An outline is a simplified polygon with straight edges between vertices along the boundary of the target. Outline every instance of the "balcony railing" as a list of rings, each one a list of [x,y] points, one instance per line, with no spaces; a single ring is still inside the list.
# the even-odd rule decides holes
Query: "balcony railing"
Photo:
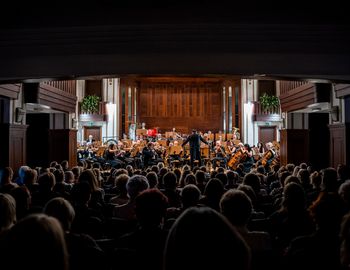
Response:
[[[261,105],[260,102],[256,101],[257,102],[253,102],[253,111],[252,113],[253,121],[280,121],[281,119],[280,107],[272,109],[264,110]]]
[[[282,95],[286,94],[290,91],[303,85],[308,84],[308,82],[300,81],[280,81],[280,95]]]
[[[46,84],[58,89],[62,90],[62,91],[71,95],[76,96],[76,81],[74,80],[68,80],[64,81],[47,81],[42,83],[45,84]]]
[[[97,113],[89,114],[82,112],[81,107],[81,102],[79,102],[79,110],[78,108],[79,116],[79,121],[87,121],[92,122],[107,121],[108,119],[108,115],[106,107],[107,102],[99,102],[99,109]]]

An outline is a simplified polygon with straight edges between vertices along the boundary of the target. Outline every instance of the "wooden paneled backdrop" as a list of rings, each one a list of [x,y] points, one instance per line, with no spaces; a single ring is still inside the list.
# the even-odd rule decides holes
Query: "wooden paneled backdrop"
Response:
[[[146,122],[146,128],[158,128],[161,133],[168,131],[175,127],[177,131],[184,133],[188,133],[194,128],[201,131],[208,131],[209,129],[214,132],[222,130],[222,91],[221,82],[217,81],[175,81],[163,82],[141,81],[138,93],[138,109],[139,107],[138,120],[139,123]]]

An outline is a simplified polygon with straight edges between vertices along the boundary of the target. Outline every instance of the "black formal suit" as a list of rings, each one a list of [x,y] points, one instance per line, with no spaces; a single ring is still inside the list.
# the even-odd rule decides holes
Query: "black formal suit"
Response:
[[[154,152],[152,149],[146,146],[146,148],[145,146],[142,151],[144,167],[145,168],[149,167],[147,166],[155,165],[154,158],[155,153]]]
[[[199,161],[199,165],[201,165],[201,160],[200,147],[201,141],[205,143],[206,144],[208,144],[199,134],[195,133],[193,133],[183,142],[182,147],[188,143],[190,144],[190,163],[192,168],[194,164],[195,159]]]

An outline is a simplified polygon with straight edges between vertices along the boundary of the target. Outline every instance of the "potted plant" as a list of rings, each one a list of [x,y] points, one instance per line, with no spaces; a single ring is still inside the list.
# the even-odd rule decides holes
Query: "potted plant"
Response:
[[[260,102],[263,112],[271,111],[269,112],[277,110],[279,106],[279,99],[278,97],[273,95],[269,95],[265,93],[260,97]]]
[[[81,104],[81,109],[83,113],[91,114],[96,113],[99,111],[99,103],[100,97],[99,97],[95,95],[88,95],[84,97]]]

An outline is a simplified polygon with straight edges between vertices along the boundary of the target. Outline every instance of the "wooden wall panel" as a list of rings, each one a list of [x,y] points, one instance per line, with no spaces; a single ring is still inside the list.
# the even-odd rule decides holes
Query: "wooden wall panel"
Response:
[[[85,90],[85,96],[88,95],[95,95],[101,98],[102,101],[102,80],[86,80],[85,83],[86,83]]]
[[[21,165],[26,165],[26,137],[27,125],[4,124],[0,124],[0,138],[2,143],[0,145],[0,167],[10,166],[13,170],[16,175]]]
[[[0,96],[4,96],[13,99],[18,99],[19,91],[20,93],[21,84],[3,84],[1,85],[0,86]]]
[[[146,128],[153,128],[158,127],[161,133],[169,131],[174,127],[179,131],[185,133],[189,133],[193,127],[202,131],[206,131],[210,130],[216,132],[222,129],[222,91],[220,82],[177,81],[161,82],[141,81],[139,92],[139,122],[146,122]]]
[[[294,163],[296,166],[303,162],[309,163],[309,130],[303,129],[285,129],[280,131],[280,159],[281,165],[285,165],[289,163]]]
[[[336,84],[334,88],[336,95],[337,98],[340,98],[345,96],[350,95],[350,84]]]
[[[350,147],[350,125],[348,124],[331,124],[333,125],[329,125],[330,133],[330,165],[336,169],[338,164],[345,164],[349,165],[350,153],[349,155]]]
[[[51,161],[63,162],[61,161],[66,160],[69,162],[69,166],[72,167],[76,166],[77,162],[77,157],[76,153],[77,141],[76,136],[77,130],[63,129],[59,130],[49,130],[49,159]]]

